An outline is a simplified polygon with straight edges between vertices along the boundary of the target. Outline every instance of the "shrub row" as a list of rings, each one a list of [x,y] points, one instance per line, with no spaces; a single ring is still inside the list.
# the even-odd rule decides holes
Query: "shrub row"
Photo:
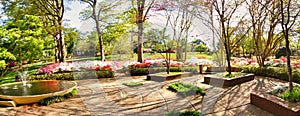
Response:
[[[166,69],[168,68],[164,67],[160,67],[146,68],[134,67],[130,67],[129,69],[129,73],[133,76],[137,76],[146,75],[150,73],[150,74],[162,72],[166,72]],[[196,67],[170,67],[170,72],[194,72],[194,73],[198,71],[198,68]]]
[[[265,76],[279,79],[287,81],[289,80],[288,77],[287,69],[286,68],[274,67],[260,67],[246,66],[248,67],[243,67],[242,70],[243,72],[248,73],[254,73],[256,75],[261,76]],[[300,72],[297,70],[293,70],[292,76],[293,78],[293,82],[300,83]]]
[[[105,71],[94,71],[78,72],[62,73],[49,74],[39,75],[30,75],[28,78],[28,80],[71,80],[84,79],[101,78],[109,78],[114,77],[114,72],[112,71],[107,70]]]
[[[77,91],[76,89],[73,89],[71,92],[66,94],[62,96],[54,96],[42,99],[39,103],[40,105],[47,106],[54,103],[63,102],[64,100],[73,96],[76,95]]]
[[[178,94],[183,96],[185,97],[190,95],[199,94],[202,96],[204,96],[206,94],[203,89],[199,88],[201,87],[194,86],[190,84],[179,82],[175,82],[177,83],[170,84],[168,88],[169,89],[173,91],[179,92],[178,93]]]

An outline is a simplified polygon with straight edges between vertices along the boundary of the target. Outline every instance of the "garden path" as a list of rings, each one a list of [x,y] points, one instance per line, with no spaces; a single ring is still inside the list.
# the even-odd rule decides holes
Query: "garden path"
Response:
[[[95,79],[85,80],[77,80],[78,86],[78,94],[72,98],[68,99],[64,102],[53,104],[49,106],[39,106],[35,104],[19,106],[14,108],[12,107],[0,107],[0,116],[13,115],[18,115],[22,116],[33,115],[55,115],[59,116],[70,115],[116,115],[120,116],[127,115],[163,115],[165,112],[174,110],[181,111],[188,109],[193,110],[195,109],[200,111],[208,116],[219,116],[224,115],[228,116],[233,115],[272,115],[267,112],[251,104],[250,103],[250,93],[256,90],[260,90],[273,87],[279,85],[284,84],[284,82],[280,80],[264,77],[255,77],[255,80],[231,87],[227,88],[220,88],[207,85],[203,83],[203,75],[198,75],[165,82],[157,82],[145,80],[146,76],[134,76],[134,77],[118,74],[116,78],[108,81],[104,81]],[[206,89],[207,95],[203,97],[196,95],[183,98],[172,92],[167,89],[167,85],[176,81],[180,81],[189,83],[200,87]],[[136,81],[143,82],[144,85],[137,87],[128,87],[121,84],[127,81]]]

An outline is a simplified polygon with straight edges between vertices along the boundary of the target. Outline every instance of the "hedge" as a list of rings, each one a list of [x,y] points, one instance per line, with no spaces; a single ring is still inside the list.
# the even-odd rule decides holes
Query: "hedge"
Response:
[[[162,72],[165,72],[167,68],[165,67],[156,67],[146,68],[134,67],[130,67],[129,69],[128,67],[129,73],[133,76],[137,76],[146,75],[150,73],[150,74]],[[170,67],[170,72],[194,72],[194,73],[198,71],[198,68],[196,67]]]
[[[105,70],[107,71],[92,71],[80,72],[64,73],[47,74],[39,75],[30,75],[28,78],[28,80],[72,80],[76,79],[76,80],[80,79],[84,79],[101,78],[109,78],[114,77],[114,73],[115,72],[111,71]]]
[[[279,79],[287,81],[289,80],[288,77],[287,70],[286,68],[278,67],[258,67],[249,66],[245,67],[242,67],[242,71],[246,73],[254,73],[256,75],[261,76],[265,76]],[[300,83],[300,74],[299,70],[293,70],[292,74],[293,78],[293,82]]]

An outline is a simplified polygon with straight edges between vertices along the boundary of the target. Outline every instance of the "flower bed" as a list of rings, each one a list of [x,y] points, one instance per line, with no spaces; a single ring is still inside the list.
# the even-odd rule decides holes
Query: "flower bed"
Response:
[[[108,70],[113,71],[117,69],[119,67],[117,62],[109,62],[91,61],[79,61],[77,62],[71,62],[55,63],[49,64],[45,66],[42,66],[38,69],[37,74],[52,74],[57,73],[74,72],[79,72],[95,70],[96,71]]]
[[[204,83],[219,87],[228,87],[240,84],[245,82],[250,81],[254,79],[254,74],[244,74],[244,75],[228,78],[224,77],[226,76],[210,75],[205,75],[204,78]]]

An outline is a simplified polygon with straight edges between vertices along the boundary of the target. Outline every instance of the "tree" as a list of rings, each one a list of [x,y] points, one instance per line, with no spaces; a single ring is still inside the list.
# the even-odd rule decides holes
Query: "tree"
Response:
[[[65,44],[67,51],[67,52],[70,57],[71,53],[73,53],[73,49],[75,42],[79,37],[80,39],[80,34],[79,30],[77,30],[74,28],[64,28],[65,38]]]
[[[239,30],[240,27],[241,29],[241,25],[244,18],[244,16],[240,17],[241,18],[235,19],[238,21],[237,25],[233,27],[232,24],[231,26],[235,14],[238,9],[243,3],[243,1],[237,0],[233,0],[229,1],[225,0],[212,0],[211,3],[212,4],[215,11],[216,11],[217,15],[220,25],[221,37],[221,41],[225,48],[226,58],[228,69],[229,74],[231,74],[231,65],[230,61],[231,53],[231,46],[230,48],[232,35],[238,31],[235,30]],[[238,39],[243,39],[245,36],[247,32],[244,32],[241,37],[241,38]]]
[[[101,24],[104,20],[103,21],[105,14],[104,16],[104,12],[110,11],[111,9],[116,7],[116,6],[120,4],[120,1],[116,1],[112,3],[103,1],[99,3],[98,4],[98,0],[79,0],[86,3],[91,7],[91,10],[86,10],[80,14],[84,15],[83,16],[85,20],[86,19],[92,18],[95,22],[97,34],[99,42],[99,46],[101,61],[104,61],[105,59],[104,47],[103,43],[103,39],[101,26],[105,24]]]
[[[248,9],[249,12],[251,16],[250,21],[252,25],[251,29],[254,46],[253,46],[259,66],[264,66],[264,61],[271,55],[281,42],[283,40],[281,32],[276,32],[276,27],[277,29],[280,21],[280,14],[280,9],[279,5],[280,5],[278,1],[274,0],[256,1],[254,0],[249,3],[247,3],[249,8]]]
[[[132,4],[134,4],[135,1],[136,3],[136,8],[135,6],[136,16],[136,23],[138,27],[138,60],[136,61],[141,62],[143,61],[143,49],[142,51],[143,45],[143,38],[144,22],[146,21],[146,17],[151,8],[155,1],[156,0],[151,0],[148,6],[145,6],[146,1],[144,0],[136,0],[138,1],[132,0]],[[145,9],[145,13],[144,11]]]
[[[43,58],[44,41],[47,37],[47,33],[45,29],[44,31],[42,24],[43,25],[38,17],[30,15],[26,15],[24,20],[10,21],[6,22],[4,26],[1,30],[2,33],[0,37],[1,39],[0,43],[0,47],[3,52],[0,57],[1,57],[1,60],[11,60],[15,59],[16,60],[22,65],[22,61],[29,61],[38,58]]]
[[[2,48],[0,46],[0,78],[6,73],[9,68],[7,65],[7,63],[12,61],[17,59],[15,57],[12,53],[11,53],[6,50],[8,49]]]
[[[292,2],[293,4],[292,0],[280,0],[280,8],[281,22],[282,32],[284,36],[286,46],[287,60],[288,77],[289,79],[289,91],[292,92],[293,86],[293,81],[292,72],[290,56],[291,56],[290,45],[289,37],[290,31],[296,21],[296,19],[298,16],[300,12],[299,6],[298,2],[296,0],[293,5]],[[294,14],[294,16],[292,12],[295,11]]]
[[[49,34],[53,35],[55,39],[54,40],[56,43],[56,58],[58,58],[60,62],[65,62],[66,60],[67,51],[66,50],[64,34],[63,25],[63,18],[65,9],[64,0],[50,0],[52,1],[44,0],[31,0],[31,3],[37,7],[41,12],[39,12],[42,17],[43,15],[43,21],[45,26],[49,33]]]
[[[25,18],[25,15],[32,15],[40,17],[42,22],[43,22],[43,28],[47,30],[48,34],[52,35],[55,41],[49,44],[56,44],[54,45],[49,45],[47,48],[47,53],[50,53],[52,47],[49,46],[54,46],[55,48],[55,61],[59,61],[61,62],[65,61],[65,60],[67,53],[65,46],[64,34],[62,21],[65,9],[64,2],[67,2],[63,0],[53,0],[49,1],[41,0],[4,0],[0,2],[3,6],[3,9],[6,16],[8,16],[9,20],[18,21],[16,20],[21,20]]]

